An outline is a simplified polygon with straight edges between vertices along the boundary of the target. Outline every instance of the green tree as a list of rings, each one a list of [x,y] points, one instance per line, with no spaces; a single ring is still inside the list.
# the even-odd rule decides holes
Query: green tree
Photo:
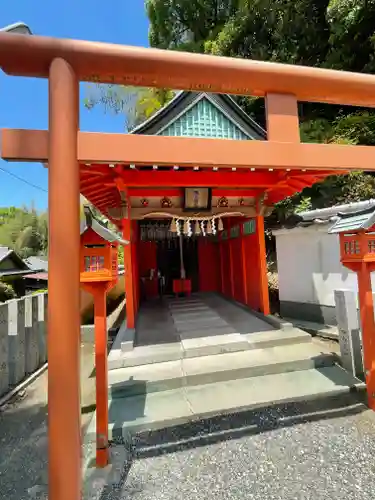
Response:
[[[214,39],[217,34],[225,25],[228,19],[235,15],[238,10],[244,2],[243,0],[146,0],[146,8],[150,23],[149,38],[151,46],[166,49],[174,49],[192,52],[203,52],[206,40]]]
[[[174,92],[169,90],[150,88],[129,87],[118,85],[89,84],[86,89],[86,96],[84,100],[85,107],[90,110],[99,105],[104,107],[105,112],[111,112],[117,114],[123,114],[125,128],[129,131],[150,117],[173,98]]]
[[[150,22],[149,40],[153,47],[209,53],[222,56],[238,57],[364,72],[375,72],[374,52],[375,0],[245,0],[241,1],[185,0],[147,0],[146,4]],[[375,116],[372,111],[350,107],[334,106],[302,102],[299,106],[301,141],[306,142],[360,144],[373,145],[375,140]],[[277,204],[275,213],[281,220],[293,211],[359,200],[374,196],[374,181],[371,175],[354,173],[347,176],[334,176]],[[248,114],[261,124],[265,126],[264,100],[247,96],[237,98],[238,102]]]
[[[14,249],[22,258],[26,258],[32,255],[45,255],[48,247],[48,226],[46,213],[38,214],[34,207],[18,209],[14,207],[11,207],[0,210],[0,245]]]

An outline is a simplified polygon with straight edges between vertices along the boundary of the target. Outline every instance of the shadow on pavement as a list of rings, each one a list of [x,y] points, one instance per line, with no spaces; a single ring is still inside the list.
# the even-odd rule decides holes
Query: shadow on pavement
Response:
[[[154,431],[140,433],[132,440],[132,453],[135,458],[145,458],[209,445],[224,441],[266,432],[282,427],[288,427],[309,422],[359,414],[369,409],[364,404],[363,395],[357,394],[347,394],[326,399],[316,400],[309,402],[291,403],[255,410],[202,420],[180,426]]]

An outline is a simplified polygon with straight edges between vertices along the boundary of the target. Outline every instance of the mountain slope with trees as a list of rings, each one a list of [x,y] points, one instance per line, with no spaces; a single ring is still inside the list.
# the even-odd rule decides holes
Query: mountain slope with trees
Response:
[[[15,250],[23,259],[33,255],[46,255],[48,246],[48,218],[47,213],[38,213],[33,207],[29,208],[25,207],[23,208],[10,207],[6,208],[0,208],[0,246],[6,246]]]

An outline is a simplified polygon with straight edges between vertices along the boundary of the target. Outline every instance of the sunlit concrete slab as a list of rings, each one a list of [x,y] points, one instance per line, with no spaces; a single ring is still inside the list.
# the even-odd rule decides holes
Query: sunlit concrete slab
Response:
[[[336,366],[322,368],[276,374],[229,381],[201,386],[188,387],[185,392],[193,414],[198,418],[205,418],[219,414],[236,412],[276,404],[309,400],[316,398],[335,396],[350,391],[353,386],[363,387],[362,383],[350,376],[347,372]]]
[[[226,333],[228,334],[205,336],[200,337],[194,336],[191,338],[182,338],[181,342],[183,349],[184,357],[186,358],[208,356],[212,355],[245,350],[249,349],[249,345],[246,339],[237,333]]]
[[[180,342],[176,342],[174,343],[165,343],[145,346],[135,347],[133,351],[120,353],[114,360],[114,358],[108,359],[108,366],[109,370],[122,368],[129,366],[137,366],[149,364],[180,360],[183,356],[183,349]]]
[[[311,343],[311,335],[299,329],[296,328],[280,332],[280,330],[271,330],[267,331],[255,332],[248,334],[244,335],[250,344],[251,348],[257,349],[269,347],[284,346],[291,344],[306,343]]]
[[[178,389],[174,390],[135,396],[128,398],[110,400],[109,405],[109,440],[128,439],[129,433],[133,433],[148,429],[157,429],[164,427],[164,423],[172,425],[179,425],[188,422],[193,418],[193,414],[190,408],[188,400],[183,389]],[[85,438],[86,441],[94,441],[96,438],[96,413],[89,425]]]
[[[193,386],[123,398],[109,400],[109,439],[122,439],[127,441],[130,435],[146,430],[161,429],[218,415],[223,415],[292,402],[305,401],[317,399],[330,399],[350,392],[354,389],[363,390],[365,385],[350,375],[341,368],[335,365],[321,368],[267,375]],[[90,423],[86,437],[86,441],[94,441],[96,436],[95,427],[96,423],[95,415]]]
[[[298,345],[282,346],[270,348],[236,352],[206,356],[202,359],[196,357],[182,360],[182,368],[186,379],[185,386],[213,383],[228,380],[261,376],[285,372],[299,371],[326,366],[332,366],[334,363],[334,357],[328,352],[321,352],[314,344],[296,344]]]
[[[284,372],[295,371],[333,365],[335,358],[328,352],[323,352],[312,343],[301,343],[303,344],[290,345],[268,348],[209,354],[202,357],[189,357],[189,352],[184,352],[182,360],[157,363],[131,367],[110,371],[109,376],[109,384],[111,397],[124,397],[152,392],[156,392],[194,385],[199,385],[255,376],[260,376]]]
[[[134,395],[139,395],[152,392],[157,392],[179,388],[185,384],[185,377],[181,360],[174,361],[162,362],[124,368],[110,371],[108,379],[110,397],[114,398],[123,397]]]

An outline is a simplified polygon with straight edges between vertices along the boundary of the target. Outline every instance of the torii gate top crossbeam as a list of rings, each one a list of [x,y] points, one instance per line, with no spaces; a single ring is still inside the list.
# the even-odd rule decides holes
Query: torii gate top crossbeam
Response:
[[[246,95],[263,96],[270,92],[295,95],[298,100],[364,106],[375,106],[375,78],[371,75],[248,60],[117,45],[113,44],[4,33],[0,33],[0,66],[7,74],[14,75],[47,78],[51,61],[59,57],[65,59],[72,67],[81,81],[91,81],[139,86],[156,87]]]

